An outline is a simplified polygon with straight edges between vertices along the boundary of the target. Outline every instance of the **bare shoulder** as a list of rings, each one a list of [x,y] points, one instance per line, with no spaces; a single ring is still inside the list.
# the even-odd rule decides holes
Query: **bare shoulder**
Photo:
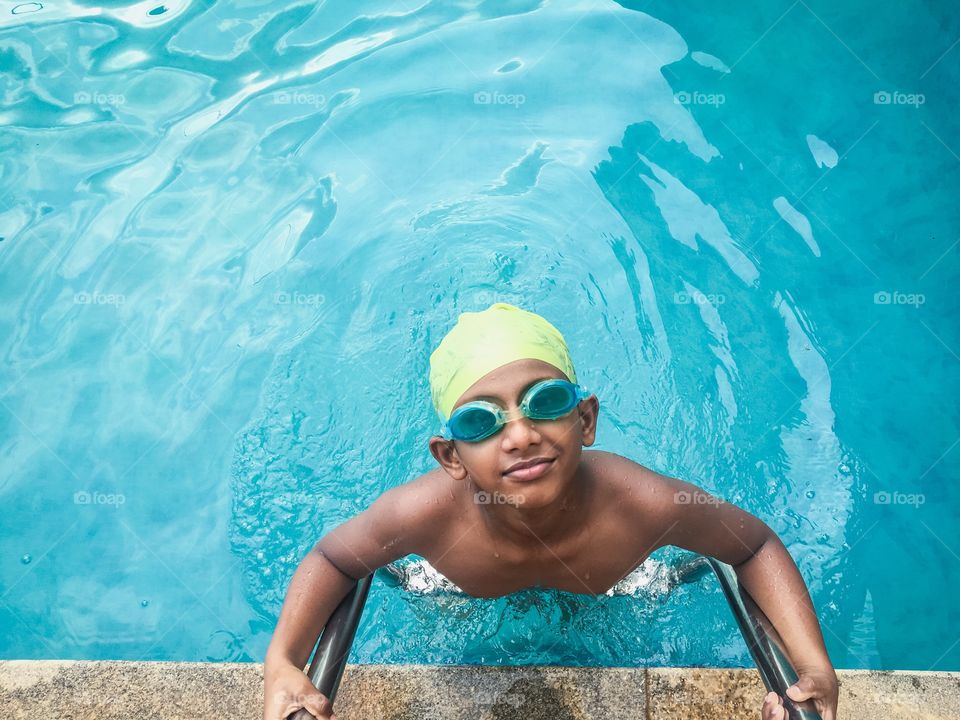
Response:
[[[601,479],[615,491],[619,493],[623,491],[627,496],[638,500],[655,498],[671,487],[670,483],[672,479],[662,475],[624,456],[612,452],[597,450],[583,452],[584,459],[596,477]]]
[[[593,450],[583,454],[594,476],[606,493],[608,506],[616,508],[626,522],[637,523],[659,538],[674,520],[678,493],[694,492],[699,489],[690,484],[660,473],[629,458],[612,452]]]
[[[431,471],[412,480],[384,491],[364,510],[331,530],[317,543],[316,548],[343,573],[356,579],[372,572],[378,567],[412,553],[418,553],[451,515],[450,508],[454,501],[452,494],[436,471]]]
[[[437,468],[383,493],[373,505],[379,504],[378,512],[393,515],[395,524],[402,528],[413,545],[417,545],[416,538],[428,533],[435,533],[445,518],[449,518],[456,499],[449,476],[442,469]],[[416,547],[409,551],[416,552]]]
[[[738,564],[751,556],[772,534],[770,528],[758,518],[712,494],[698,485],[657,472],[627,458],[613,453],[594,451],[596,465],[618,493],[618,508],[654,534],[656,547],[672,545],[717,558],[732,565]]]

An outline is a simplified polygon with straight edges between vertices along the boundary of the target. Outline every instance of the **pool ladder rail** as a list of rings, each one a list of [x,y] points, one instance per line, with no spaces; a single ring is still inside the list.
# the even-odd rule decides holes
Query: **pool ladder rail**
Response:
[[[372,573],[361,579],[351,588],[332,614],[322,630],[307,674],[312,684],[333,703],[335,699],[373,578]],[[287,720],[315,720],[314,716],[305,709],[301,709],[289,716]]]
[[[823,720],[810,701],[796,703],[786,696],[785,690],[797,681],[798,676],[787,655],[782,640],[770,621],[739,582],[733,567],[710,557],[704,557],[714,571],[767,690],[776,692],[782,699],[790,720]],[[333,703],[335,699],[373,578],[372,573],[358,581],[336,608],[323,629],[307,674],[313,685]],[[287,720],[314,720],[312,715],[304,708],[290,715]]]

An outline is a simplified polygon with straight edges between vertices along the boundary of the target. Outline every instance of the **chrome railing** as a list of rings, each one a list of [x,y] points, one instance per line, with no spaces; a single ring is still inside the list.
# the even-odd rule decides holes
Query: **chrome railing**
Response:
[[[714,570],[748,648],[753,658],[767,691],[774,691],[783,698],[784,709],[788,712],[790,720],[822,720],[811,701],[795,702],[786,695],[786,689],[797,681],[798,675],[789,660],[782,639],[767,617],[740,583],[732,566],[712,558],[705,558]]]
[[[360,579],[354,587],[350,590],[331,615],[320,635],[314,656],[307,673],[311,683],[333,703],[335,699],[373,578],[373,573]],[[314,720],[313,715],[305,709],[301,709],[289,716],[289,720]]]
[[[705,557],[715,573],[766,689],[780,695],[791,720],[823,720],[810,701],[796,703],[786,696],[785,690],[797,681],[798,676],[787,656],[783,642],[773,625],[739,582],[733,567],[709,557]],[[307,674],[311,682],[333,703],[335,699],[373,577],[372,573],[363,578],[351,589],[332,614],[322,632]],[[410,577],[391,570],[379,571],[389,584],[405,587],[403,579]],[[312,720],[312,715],[304,708],[289,716],[288,720]],[[695,569],[684,582],[697,580],[699,576]]]

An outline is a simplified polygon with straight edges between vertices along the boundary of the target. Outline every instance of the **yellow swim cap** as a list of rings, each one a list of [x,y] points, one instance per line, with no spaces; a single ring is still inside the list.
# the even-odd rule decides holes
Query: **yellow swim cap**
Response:
[[[497,302],[480,312],[461,313],[456,324],[442,340],[430,357],[430,383],[433,406],[443,422],[447,420],[456,402],[469,387],[486,374],[503,365],[521,359],[537,359],[551,364],[564,373],[571,382],[577,382],[569,351],[562,335],[552,324],[539,315],[521,309],[508,303]]]

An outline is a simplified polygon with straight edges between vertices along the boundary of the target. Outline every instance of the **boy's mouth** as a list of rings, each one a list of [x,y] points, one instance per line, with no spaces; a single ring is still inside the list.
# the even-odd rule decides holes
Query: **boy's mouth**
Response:
[[[555,458],[537,458],[532,461],[525,463],[518,463],[513,470],[504,473],[504,476],[511,479],[524,481],[536,479],[545,473],[552,467],[555,462]]]

